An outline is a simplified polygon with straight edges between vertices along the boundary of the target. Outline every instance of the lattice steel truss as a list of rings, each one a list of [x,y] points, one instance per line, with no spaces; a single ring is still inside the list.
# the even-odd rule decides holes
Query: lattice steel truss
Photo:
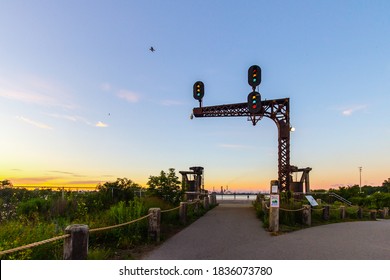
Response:
[[[249,111],[247,102],[243,103],[219,105],[213,106],[193,108],[193,115],[196,117],[240,117],[244,116],[249,118],[255,126],[258,121],[265,117],[272,119],[276,124],[278,128],[278,178],[280,191],[290,191],[290,139],[289,98],[285,98],[283,99],[266,100],[261,102],[262,109],[260,113],[256,114],[251,114]]]

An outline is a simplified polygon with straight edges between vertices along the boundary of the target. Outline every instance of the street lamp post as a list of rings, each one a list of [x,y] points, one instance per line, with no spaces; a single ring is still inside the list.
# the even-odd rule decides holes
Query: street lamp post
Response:
[[[361,187],[362,187],[361,183],[361,179],[362,167],[359,167],[360,182],[359,184],[360,192],[361,194],[362,192]]]

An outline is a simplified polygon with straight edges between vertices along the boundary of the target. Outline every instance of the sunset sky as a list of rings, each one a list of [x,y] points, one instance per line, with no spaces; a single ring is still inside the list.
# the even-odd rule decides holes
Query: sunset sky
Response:
[[[312,188],[326,188],[359,184],[359,167],[362,167],[362,185],[379,185],[390,176],[390,1],[311,1],[307,0],[287,1],[178,1],[102,1],[0,0],[0,180],[9,179],[15,185],[89,186],[125,177],[145,186],[149,176],[172,167],[178,171],[201,165],[205,168],[205,187],[210,190],[228,186],[230,190],[268,190],[270,180],[277,179],[277,129],[272,120],[264,118],[255,127],[245,118],[190,118],[191,110],[199,104],[192,96],[192,85],[200,79],[205,85],[204,106],[245,102],[251,89],[247,82],[247,69],[255,63],[262,68],[262,82],[259,89],[263,99],[290,98],[291,124],[296,130],[291,135],[291,164],[300,167],[312,167],[310,178]],[[156,52],[148,51],[152,45]]]

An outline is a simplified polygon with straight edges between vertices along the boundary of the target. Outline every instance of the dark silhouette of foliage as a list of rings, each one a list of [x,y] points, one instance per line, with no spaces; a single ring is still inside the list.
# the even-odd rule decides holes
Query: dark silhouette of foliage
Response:
[[[107,182],[102,185],[98,185],[97,188],[100,194],[105,197],[103,200],[105,205],[109,204],[111,205],[116,203],[120,201],[129,201],[133,200],[137,192],[140,192],[141,186],[129,179],[125,178],[119,178],[114,182]],[[108,202],[111,201],[111,203]]]
[[[148,190],[150,194],[158,197],[173,204],[177,204],[180,202],[182,195],[181,184],[178,178],[175,173],[175,169],[170,167],[168,173],[161,171],[159,176],[150,176],[147,184],[150,188]]]

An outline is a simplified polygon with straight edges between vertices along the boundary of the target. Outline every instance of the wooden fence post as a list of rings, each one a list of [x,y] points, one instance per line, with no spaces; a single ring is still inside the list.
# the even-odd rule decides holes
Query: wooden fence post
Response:
[[[210,194],[210,204],[212,205],[216,205],[217,204],[216,195],[217,194],[214,193]]]
[[[209,197],[207,196],[205,196],[203,200],[203,204],[205,209],[208,210],[209,208]]]
[[[371,210],[370,213],[370,219],[376,220],[376,216],[377,212],[376,210]]]
[[[308,225],[306,226],[311,226],[311,206],[309,205],[303,205],[304,209],[303,210],[302,218],[303,220],[303,224]]]
[[[327,221],[328,219],[329,221],[330,215],[330,206],[324,206],[322,217],[323,219]]]
[[[384,207],[383,209],[383,213],[384,217],[382,218],[386,218],[389,214],[389,207]]]
[[[188,203],[186,202],[180,202],[179,215],[180,222],[183,224],[186,224],[187,220],[187,207]]]
[[[267,202],[263,199],[261,199],[262,211],[265,212],[267,211],[267,206],[266,208]]]
[[[148,221],[149,226],[148,229],[149,238],[155,241],[160,242],[160,234],[161,214],[161,209],[159,208],[150,208],[148,212],[148,213],[153,215],[149,216]]]
[[[197,215],[199,212],[200,200],[198,199],[197,198],[194,202],[194,213]]]
[[[269,231],[274,232],[278,232],[279,230],[279,207],[272,207],[272,205],[269,209]]]
[[[363,209],[364,208],[360,207],[358,209],[357,215],[359,219],[362,219],[363,217]]]
[[[346,211],[345,206],[340,206],[340,219],[342,219],[342,220],[346,218]]]
[[[63,256],[64,260],[86,260],[88,253],[89,231],[88,225],[74,224],[76,225],[70,225],[65,228],[65,233],[70,234],[70,237],[65,238],[64,243],[64,247]]]

